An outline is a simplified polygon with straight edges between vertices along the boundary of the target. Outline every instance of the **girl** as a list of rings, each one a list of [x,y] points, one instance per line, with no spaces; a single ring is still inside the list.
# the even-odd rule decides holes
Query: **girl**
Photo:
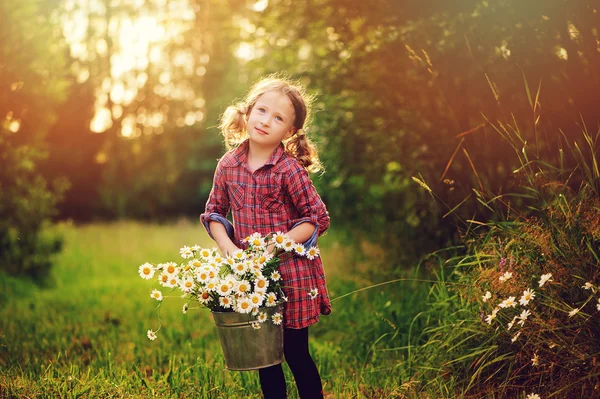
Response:
[[[309,115],[310,101],[303,87],[284,79],[272,76],[263,79],[254,85],[243,102],[227,108],[221,120],[220,128],[229,150],[218,162],[205,212],[200,217],[209,234],[216,242],[224,256],[244,245],[242,239],[256,232],[266,234],[279,231],[284,232],[296,242],[304,243],[306,247],[316,245],[317,236],[322,235],[329,226],[329,216],[325,206],[309,178],[308,171],[314,172],[322,169],[316,150],[303,129]],[[321,378],[308,349],[308,326],[318,321],[320,314],[330,314],[331,306],[327,292],[323,267],[320,257],[310,260],[305,257],[294,256],[282,262],[279,269],[285,286],[284,292],[288,299],[284,306],[284,356],[294,376],[300,397],[304,399],[323,398]],[[282,368],[280,364],[259,370],[261,388],[266,399],[286,398],[286,385]],[[308,291],[317,286],[318,296],[314,300]],[[226,216],[231,209],[233,220],[233,226],[227,221]]]

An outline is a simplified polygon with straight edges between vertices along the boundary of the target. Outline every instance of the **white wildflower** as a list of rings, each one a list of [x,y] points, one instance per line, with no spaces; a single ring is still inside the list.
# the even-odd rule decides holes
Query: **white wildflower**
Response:
[[[545,283],[549,281],[553,281],[552,279],[552,275],[551,273],[547,273],[547,274],[542,275],[539,281],[539,286],[540,288],[544,286]]]
[[[533,366],[538,366],[539,364],[539,358],[537,354],[538,353],[534,353],[534,354],[531,360]]]
[[[485,302],[487,302],[490,298],[491,300],[492,295],[490,291],[487,291],[482,297],[482,301]]]
[[[147,333],[147,337],[152,341],[156,339],[157,337],[156,332],[155,332],[152,330],[148,330]]]
[[[518,332],[511,338],[511,342],[513,342],[513,343],[518,339],[521,334],[520,330],[519,332]]]
[[[523,306],[527,306],[532,299],[535,298],[535,293],[532,289],[528,289],[524,291],[523,294],[519,300],[519,303]]]
[[[517,303],[514,296],[511,296],[500,303],[498,306],[501,308],[516,307]]]
[[[504,282],[512,278],[512,272],[506,272],[501,276],[499,277],[499,281]]]
[[[575,308],[571,310],[568,314],[569,317],[572,317],[577,314],[580,310],[580,308]]]

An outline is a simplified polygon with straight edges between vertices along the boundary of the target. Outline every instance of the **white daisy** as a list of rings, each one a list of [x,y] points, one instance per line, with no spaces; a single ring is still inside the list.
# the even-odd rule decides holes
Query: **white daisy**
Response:
[[[266,306],[268,307],[272,307],[277,305],[277,297],[275,293],[268,293],[266,299]]]
[[[259,307],[263,304],[264,300],[264,295],[258,292],[253,292],[249,297],[252,304],[254,306],[258,308]]]
[[[252,304],[249,298],[247,297],[242,297],[237,300],[236,307],[235,311],[239,313],[247,314],[251,312],[252,312],[253,308]]]
[[[180,249],[180,254],[184,259],[191,258],[193,255],[193,251],[190,247],[186,246],[185,246]]]
[[[255,233],[251,235],[248,241],[250,245],[251,245],[255,248],[260,248],[265,246],[265,240],[259,233]]]
[[[179,282],[178,277],[174,275],[170,275],[169,274],[167,283],[164,284],[165,287],[169,288],[173,288],[178,286]]]
[[[482,297],[482,301],[485,302],[487,302],[490,298],[491,300],[492,295],[490,291],[487,291]]]
[[[157,291],[156,289],[152,291],[150,296],[152,297],[150,298],[156,299],[158,301],[162,301],[163,297],[162,293],[158,290]]]
[[[170,288],[169,285],[169,281],[171,276],[163,271],[159,276],[158,279],[159,283],[161,286]]]
[[[535,298],[535,293],[532,289],[528,289],[524,291],[523,290],[523,294],[519,300],[519,303],[523,306],[527,306],[532,299]]]
[[[519,317],[520,321],[517,323],[519,324],[522,326],[523,326],[525,322],[531,314],[529,310],[523,310],[520,315]]]
[[[203,248],[199,251],[199,253],[202,257],[207,258],[211,256],[211,253],[209,249]]]
[[[139,266],[138,272],[141,277],[146,280],[150,279],[154,276],[155,270],[152,264],[148,263],[144,263],[143,265]]]
[[[569,317],[572,317],[577,314],[580,310],[580,308],[575,308],[571,310],[568,314]]]
[[[164,266],[163,271],[170,275],[175,275],[179,273],[179,269],[177,264],[173,262],[168,262],[164,264]]]
[[[238,249],[234,251],[231,256],[233,259],[237,261],[241,261],[245,260],[246,254],[245,256],[245,252],[241,249]]]
[[[260,323],[264,323],[268,318],[267,314],[264,312],[259,312],[259,314],[257,316],[257,321]]]
[[[279,248],[283,248],[284,243],[286,242],[287,238],[285,234],[281,232],[277,232],[273,237],[273,242],[274,242],[276,247]]]
[[[186,293],[187,293],[191,292],[194,286],[194,282],[192,278],[190,277],[186,278],[181,280],[179,285],[181,290]]]
[[[257,330],[261,328],[261,323],[257,322],[252,322],[251,324],[253,329]]]
[[[232,291],[232,287],[227,280],[224,279],[219,281],[216,288],[216,292],[221,296],[228,296],[230,295]]]
[[[156,332],[155,332],[152,330],[148,330],[147,333],[147,337],[152,341],[156,339],[157,337]]]
[[[305,255],[306,251],[305,247],[301,244],[297,244],[294,246],[294,250],[298,255],[303,256]]]
[[[527,395],[526,399],[541,399],[541,398],[538,394],[534,393],[530,393],[532,394]]]
[[[211,299],[210,294],[208,291],[204,290],[198,296],[198,301],[202,304],[207,304]]]
[[[512,273],[510,272],[506,272],[501,276],[499,277],[499,281],[504,282],[512,278]]]
[[[308,294],[311,299],[316,299],[319,293],[317,288],[313,288],[313,290],[312,288]]]
[[[198,259],[192,259],[189,263],[190,266],[196,269],[197,269],[202,266],[202,262]]]
[[[538,353],[534,353],[534,354],[531,360],[533,366],[538,366],[539,364],[539,358],[537,354]]]
[[[586,282],[581,288],[585,289],[586,290],[590,290],[594,293],[596,293],[596,289],[594,285],[593,286],[590,282]]]
[[[195,273],[195,277],[198,281],[202,283],[206,283],[211,278],[210,275],[210,268],[209,268],[205,266],[199,270]]]
[[[288,238],[284,241],[282,248],[287,252],[289,252],[293,250],[295,246],[295,242],[292,240]]]
[[[237,283],[235,289],[236,293],[240,295],[244,295],[248,294],[251,290],[251,286],[250,286],[249,282],[245,281],[246,280],[242,280],[238,282]]]
[[[193,247],[192,245],[192,249],[194,252],[198,252],[202,249],[197,245],[194,245]]]
[[[271,280],[275,281],[279,281],[281,278],[281,274],[276,270],[272,272],[271,277],[270,275]]]
[[[316,247],[311,247],[307,250],[306,254],[307,258],[311,260],[312,260],[318,257],[320,253],[319,249]]]
[[[248,264],[245,262],[239,262],[234,265],[233,268],[234,273],[241,276],[241,275],[245,274],[248,270]]]
[[[498,310],[498,308],[495,308],[490,315],[487,316],[485,320],[488,324],[492,324],[491,323],[496,317]]]
[[[211,278],[207,283],[206,282],[205,289],[212,292],[216,291],[217,287],[219,283],[219,280],[215,278]]]
[[[517,303],[514,296],[512,296],[501,302],[498,306],[501,308],[516,307]]]
[[[186,303],[185,303],[182,308],[183,315],[184,314],[186,314],[189,308],[188,304]]]
[[[513,343],[518,339],[521,334],[520,330],[519,332],[518,332],[511,338],[511,342],[513,342]]]
[[[225,296],[219,298],[219,303],[222,307],[227,309],[232,307],[233,303],[232,299],[229,297]]]
[[[282,314],[277,312],[278,313],[274,313],[272,317],[272,320],[275,325],[279,325],[282,323],[283,319],[283,318]]]
[[[258,315],[259,311],[259,307],[255,307],[257,306],[253,307],[252,312],[251,310],[251,315],[256,316]]]
[[[266,292],[267,289],[269,285],[269,282],[265,277],[261,276],[254,281],[255,291],[258,292],[262,293]]]
[[[553,281],[552,279],[552,275],[551,273],[547,273],[547,274],[542,275],[539,281],[539,286],[540,288],[544,286],[545,283],[549,281]]]

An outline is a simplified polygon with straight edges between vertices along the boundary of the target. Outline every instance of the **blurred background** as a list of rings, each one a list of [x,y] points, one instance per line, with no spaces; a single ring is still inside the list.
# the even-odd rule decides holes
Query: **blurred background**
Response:
[[[262,75],[281,71],[303,82],[317,98],[310,134],[318,143],[327,173],[313,178],[332,215],[333,227],[377,240],[386,237],[386,250],[397,259],[411,260],[458,239],[459,224],[445,213],[470,196],[459,211],[468,218],[486,211],[473,194],[471,187],[501,192],[510,181],[512,149],[485,123],[503,117],[515,121],[525,139],[551,155],[583,125],[597,129],[600,91],[600,15],[596,2],[582,0],[531,2],[517,0],[397,1],[285,0],[7,0],[0,5],[0,266],[33,275],[43,270],[44,255],[57,248],[58,242],[39,242],[38,229],[45,220],[70,219],[76,222],[121,219],[164,221],[182,217],[195,219],[204,208],[216,162],[225,150],[216,126],[220,113]],[[411,179],[418,175],[443,201],[435,201]],[[540,107],[535,113],[531,109],[537,93]]]

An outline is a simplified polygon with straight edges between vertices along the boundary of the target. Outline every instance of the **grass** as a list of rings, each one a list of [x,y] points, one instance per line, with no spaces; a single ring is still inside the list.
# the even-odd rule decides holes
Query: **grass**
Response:
[[[182,222],[163,225],[123,222],[77,226],[62,223],[56,227],[65,238],[65,249],[56,259],[53,274],[54,283],[45,288],[3,275],[0,279],[0,398],[172,398],[181,397],[214,398],[261,398],[257,372],[230,372],[225,368],[214,324],[208,310],[190,310],[185,316],[181,310],[183,300],[174,298],[164,303],[160,311],[162,326],[159,339],[153,342],[146,339],[146,330],[158,328],[157,315],[149,295],[151,285],[137,276],[137,267],[145,261],[162,262],[177,258],[181,245],[214,246],[198,223]],[[351,254],[356,254],[340,235],[330,231],[320,242],[334,312],[311,328],[311,350],[323,378],[325,391],[329,398],[382,398],[427,397],[417,395],[413,375],[420,370],[413,347],[424,338],[419,336],[426,319],[420,313],[425,309],[429,287],[427,283],[401,281],[342,296],[353,291],[374,284],[372,269],[382,267],[365,253],[360,262]],[[291,374],[286,368],[290,398],[297,397]]]

